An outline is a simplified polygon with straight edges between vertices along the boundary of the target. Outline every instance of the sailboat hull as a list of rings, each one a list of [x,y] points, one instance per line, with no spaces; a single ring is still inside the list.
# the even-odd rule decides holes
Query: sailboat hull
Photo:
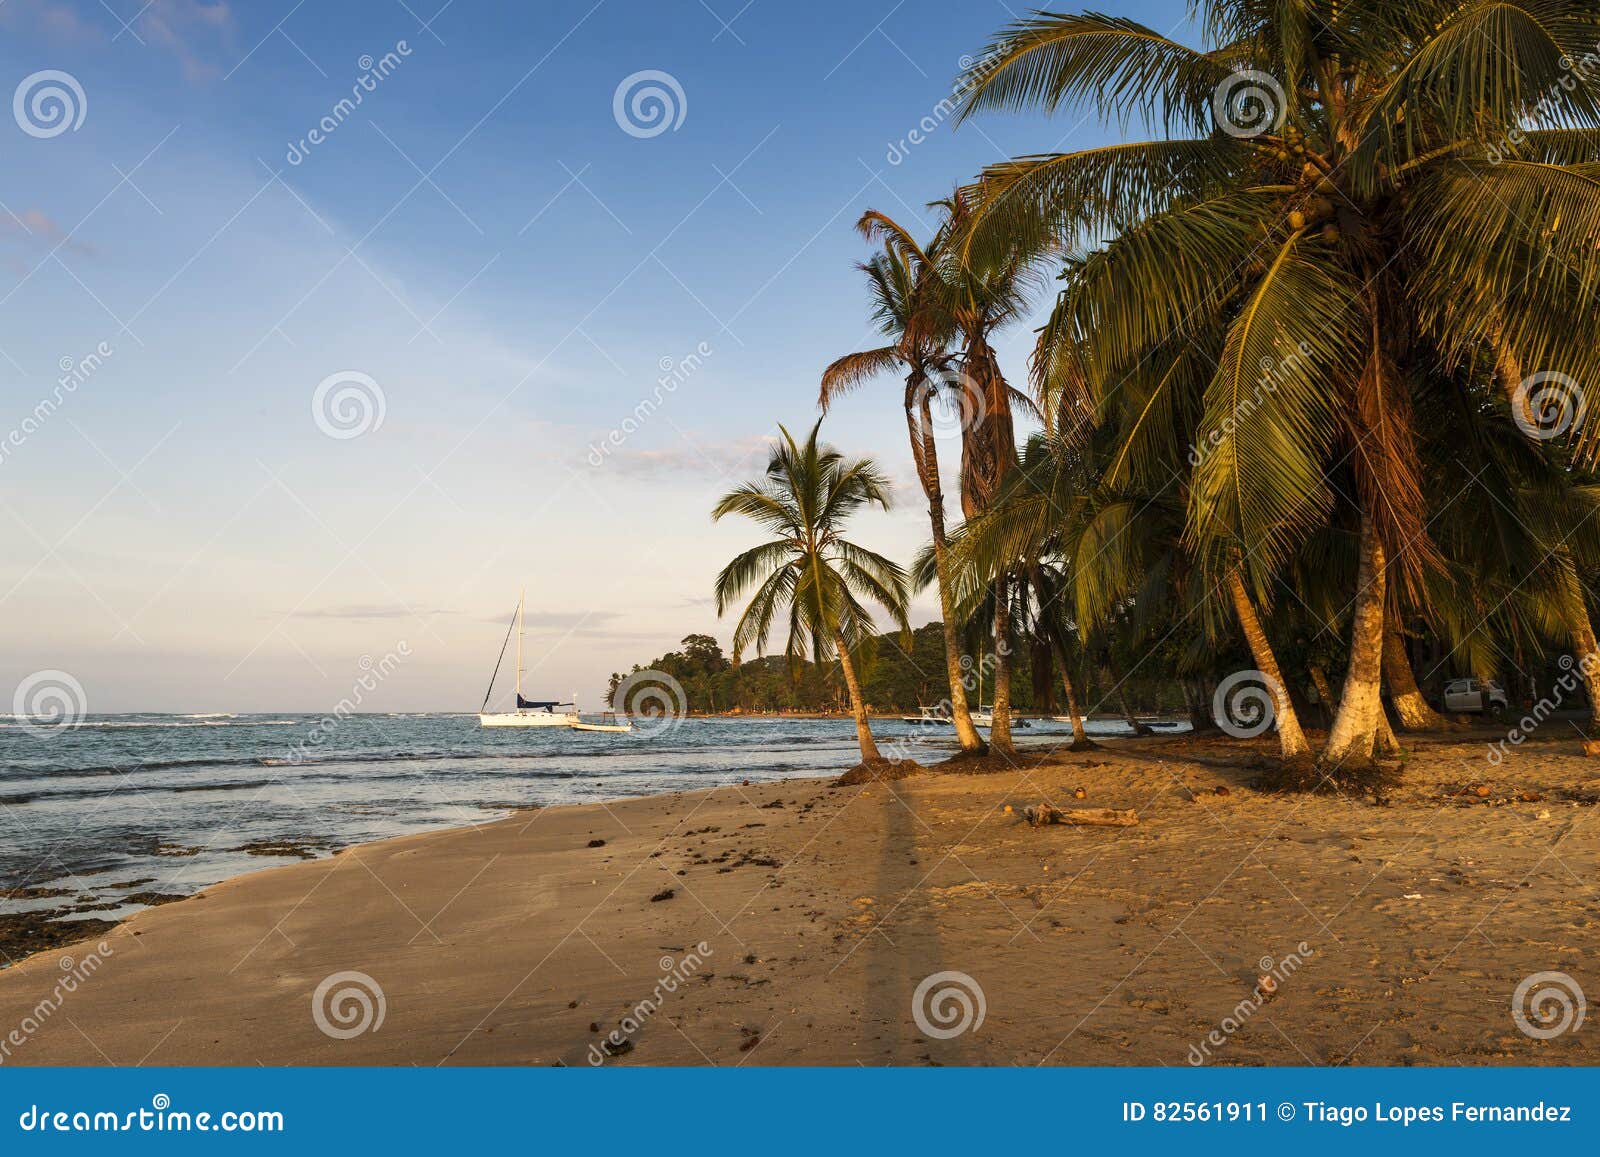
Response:
[[[570,727],[580,721],[578,713],[533,712],[479,713],[480,725],[484,727]]]

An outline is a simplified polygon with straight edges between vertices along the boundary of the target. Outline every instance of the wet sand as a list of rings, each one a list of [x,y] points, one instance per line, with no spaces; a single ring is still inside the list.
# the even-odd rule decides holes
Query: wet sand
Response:
[[[608,1064],[1189,1064],[1591,1064],[1600,1061],[1600,1024],[1534,1040],[1513,1020],[1512,994],[1533,973],[1561,972],[1600,995],[1599,762],[1581,758],[1575,738],[1527,743],[1498,767],[1485,760],[1487,732],[1415,741],[1403,785],[1380,804],[1369,797],[1264,795],[1248,787],[1260,742],[1179,738],[1125,741],[992,775],[935,774],[854,789],[801,780],[530,812],[484,826],[405,837],[239,878],[184,901],[146,910],[84,944],[52,948],[0,973],[0,1062],[7,1064],[589,1064],[614,1030]],[[1022,808],[1047,801],[1062,807],[1136,807],[1142,822],[1133,828],[1028,827]]]

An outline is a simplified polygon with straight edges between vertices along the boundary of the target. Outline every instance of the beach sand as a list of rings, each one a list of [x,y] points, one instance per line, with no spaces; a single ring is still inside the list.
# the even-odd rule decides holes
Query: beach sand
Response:
[[[1527,744],[1495,767],[1486,760],[1482,735],[1418,740],[1403,784],[1382,807],[1369,798],[1264,795],[1247,787],[1258,742],[1178,738],[1126,741],[993,775],[934,774],[856,789],[811,779],[529,812],[489,825],[400,838],[222,883],[189,900],[144,911],[85,945],[52,949],[0,973],[0,1058],[7,1064],[587,1065],[603,1037],[632,1015],[631,1048],[606,1064],[1152,1064],[1395,1064],[1588,1064],[1600,1061],[1600,1024],[1534,1040],[1513,1022],[1512,993],[1530,974],[1561,971],[1600,995],[1600,823],[1595,823],[1600,762],[1580,758],[1575,739]],[[1040,803],[1137,808],[1141,824],[1120,829],[1027,826],[1021,808]],[[943,971],[932,990],[960,986],[983,1021],[945,1040],[938,1020],[913,1015],[918,984]],[[362,972],[382,993],[382,1023],[348,1000],[320,1018],[348,1040],[319,1029],[313,995],[328,976]],[[1264,968],[1280,976],[1268,1000],[1253,999]],[[1446,796],[1447,789],[1480,782],[1491,796]],[[961,1004],[953,999],[935,1003],[960,1026]],[[98,970],[59,992],[95,956]]]

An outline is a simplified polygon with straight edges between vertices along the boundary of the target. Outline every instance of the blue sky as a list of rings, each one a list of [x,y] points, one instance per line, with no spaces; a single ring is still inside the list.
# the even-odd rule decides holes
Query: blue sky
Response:
[[[411,655],[364,705],[376,710],[475,709],[519,587],[529,590],[528,691],[598,703],[608,673],[668,650],[690,630],[729,635],[708,602],[712,576],[752,535],[706,516],[715,495],[759,466],[774,424],[814,421],[817,374],[831,358],[872,342],[855,262],[867,253],[851,226],[868,206],[912,222],[927,202],[1003,155],[1086,147],[1109,137],[1095,119],[988,117],[904,147],[959,70],[1015,13],[1003,2],[696,0],[509,3],[378,0],[334,5],[195,0],[0,0],[0,96],[21,90],[18,115],[0,121],[0,623],[0,693],[43,668],[71,672],[94,711],[321,710],[348,693],[363,666],[405,644]],[[887,381],[839,405],[824,430],[847,450],[876,453],[903,483],[901,509],[861,521],[856,537],[906,561],[926,537],[894,384]],[[624,79],[647,70],[672,77],[673,127],[618,123],[614,99]],[[604,454],[590,453],[697,350],[657,410]],[[1031,335],[1020,325],[1000,345],[1008,375],[1021,381]],[[1105,6],[1173,30],[1183,3]],[[64,123],[27,99],[54,85],[73,107]],[[69,391],[57,382],[67,364],[87,368]],[[326,409],[347,388],[354,409]]]

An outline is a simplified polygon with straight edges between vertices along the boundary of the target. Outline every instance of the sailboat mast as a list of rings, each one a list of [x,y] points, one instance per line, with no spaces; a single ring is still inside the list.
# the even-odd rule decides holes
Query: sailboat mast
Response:
[[[525,588],[519,595],[517,634],[518,641],[516,671],[516,692],[518,709],[521,704],[521,678],[523,671],[523,635]]]

